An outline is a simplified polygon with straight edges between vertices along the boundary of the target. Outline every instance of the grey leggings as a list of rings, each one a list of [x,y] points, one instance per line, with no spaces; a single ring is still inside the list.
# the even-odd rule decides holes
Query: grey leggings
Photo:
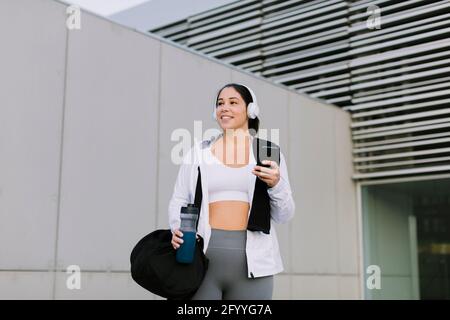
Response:
[[[247,274],[246,245],[246,230],[229,231],[229,230],[212,229],[209,243],[206,254],[209,260],[209,267],[206,275],[199,289],[192,298],[192,300],[242,300],[246,299],[251,300],[268,300],[272,299],[273,287],[273,275],[253,278],[248,278]]]

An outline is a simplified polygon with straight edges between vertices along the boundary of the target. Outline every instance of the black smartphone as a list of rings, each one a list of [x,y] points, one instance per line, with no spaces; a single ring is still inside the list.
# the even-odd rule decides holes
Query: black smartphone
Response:
[[[266,167],[270,168],[270,165],[266,165],[261,162],[264,161],[262,160],[266,160],[275,161],[280,167],[280,149],[278,146],[272,145],[271,146],[265,145],[260,145],[259,155],[259,159],[261,163],[260,165]]]

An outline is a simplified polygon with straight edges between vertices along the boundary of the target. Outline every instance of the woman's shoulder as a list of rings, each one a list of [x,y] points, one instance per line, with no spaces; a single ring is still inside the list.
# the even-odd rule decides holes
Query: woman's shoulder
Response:
[[[194,139],[194,143],[188,148],[183,158],[183,164],[196,164],[200,162],[203,157],[203,153],[208,150],[208,149],[216,139],[218,137],[214,137],[210,138],[207,138],[202,140]]]
[[[206,138],[200,141],[198,145],[200,149],[204,149],[208,148],[214,144],[222,135],[222,133],[214,135],[210,136],[212,137]]]

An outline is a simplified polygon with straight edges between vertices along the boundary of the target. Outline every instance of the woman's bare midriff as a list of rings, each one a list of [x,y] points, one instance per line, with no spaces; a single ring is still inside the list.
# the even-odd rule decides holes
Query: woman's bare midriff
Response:
[[[247,228],[249,204],[248,202],[233,200],[225,200],[223,201],[217,201],[209,204],[209,221],[211,228],[225,230],[244,230]]]

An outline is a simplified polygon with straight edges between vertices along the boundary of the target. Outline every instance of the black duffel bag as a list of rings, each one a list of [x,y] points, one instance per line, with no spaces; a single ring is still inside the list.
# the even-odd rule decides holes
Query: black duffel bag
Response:
[[[193,296],[200,286],[207,272],[209,260],[205,255],[203,251],[204,244],[202,236],[198,236],[195,248],[194,261],[189,264],[180,263],[176,261],[176,251],[171,245],[172,233],[170,229],[161,229],[152,232],[140,240],[133,249],[130,256],[131,270],[131,276],[139,285],[153,293],[168,299],[189,299]],[[202,196],[200,191],[201,177],[199,168],[198,175],[195,199],[195,204],[199,209],[200,213]]]
[[[133,250],[130,257],[132,278],[141,286],[153,293],[169,299],[188,299],[193,296],[202,283],[208,267],[208,260],[203,252],[203,238],[199,236],[196,247],[193,262],[189,264],[178,263],[176,260],[176,250],[172,247],[171,242],[172,234],[170,230],[156,230],[140,240]]]

